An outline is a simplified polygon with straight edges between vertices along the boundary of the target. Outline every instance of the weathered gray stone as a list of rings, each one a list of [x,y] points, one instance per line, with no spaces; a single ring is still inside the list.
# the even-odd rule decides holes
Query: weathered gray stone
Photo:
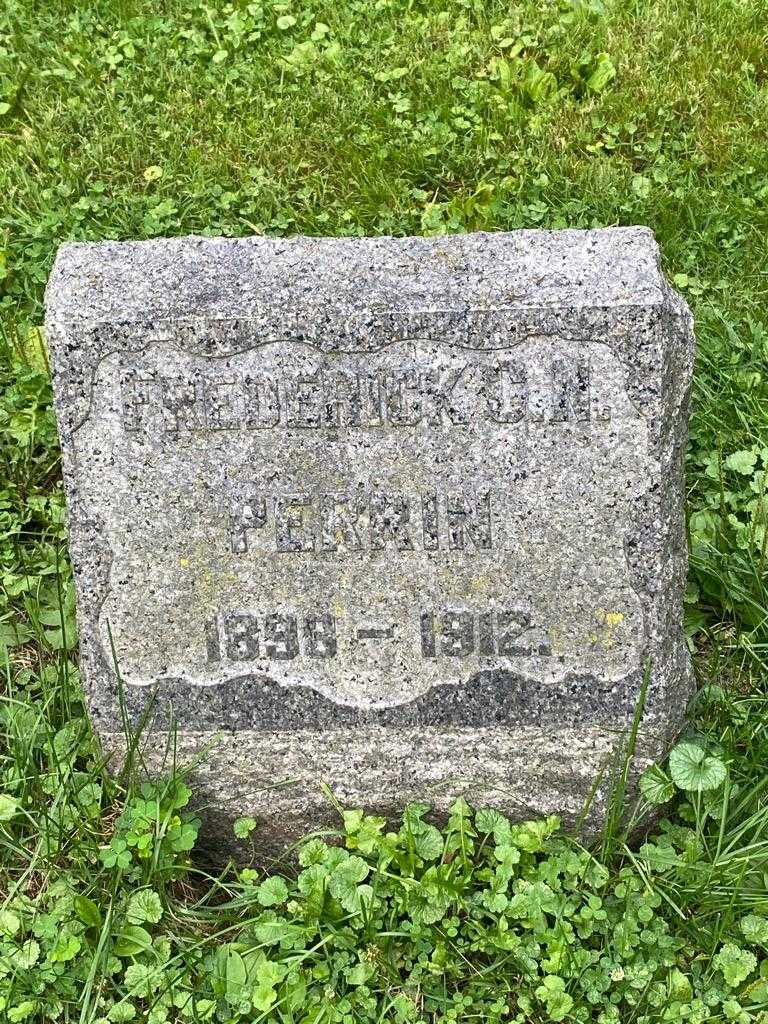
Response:
[[[343,802],[389,811],[416,797],[444,807],[459,793],[521,815],[557,811],[574,820],[632,718],[646,662],[652,676],[640,739],[644,757],[657,755],[679,727],[692,679],[680,621],[685,559],[682,468],[693,345],[690,314],[660,274],[656,244],[646,228],[397,239],[183,239],[62,246],[48,287],[47,309],[77,588],[83,671],[91,715],[105,746],[121,749],[122,720],[111,645],[117,654],[128,719],[137,723],[155,695],[143,748],[154,768],[171,754],[164,737],[170,720],[179,728],[175,756],[185,758],[214,741],[197,775],[210,802],[222,812],[262,816],[274,838],[320,823],[330,813],[319,784],[325,781]],[[589,819],[596,824],[602,809],[600,790]]]

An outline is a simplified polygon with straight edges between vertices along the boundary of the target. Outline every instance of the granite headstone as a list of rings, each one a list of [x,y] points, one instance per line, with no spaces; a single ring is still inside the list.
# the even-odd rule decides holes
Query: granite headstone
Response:
[[[679,729],[692,678],[681,622],[686,553],[683,523],[683,463],[693,348],[690,313],[661,275],[657,245],[647,228],[531,231],[432,238],[189,238],[62,246],[47,291],[47,324],[62,445],[85,685],[91,716],[106,749],[124,750],[122,706],[134,725],[146,716],[143,749],[152,771],[168,762],[168,725],[176,730],[176,755],[184,759],[211,745],[197,772],[200,792],[225,815],[253,814],[279,839],[324,822],[331,810],[319,784],[325,782],[343,803],[389,812],[416,798],[444,808],[458,795],[523,816],[554,812],[576,819],[597,776],[609,765],[632,719],[646,666],[651,671],[636,765],[659,753]],[[596,825],[603,810],[603,785],[587,820]]]

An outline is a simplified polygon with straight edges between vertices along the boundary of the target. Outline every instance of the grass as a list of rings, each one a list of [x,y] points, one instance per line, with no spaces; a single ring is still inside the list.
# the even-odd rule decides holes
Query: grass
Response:
[[[768,466],[768,13],[762,0],[569,0],[499,4],[485,0],[199,4],[170,0],[43,4],[6,0],[0,16],[0,637],[0,1017],[13,1021],[345,1021],[719,1021],[765,1021],[768,1008],[768,802],[766,470]],[[189,233],[400,234],[648,223],[661,243],[667,272],[695,310],[698,346],[688,463],[688,521],[692,557],[685,618],[701,685],[690,732],[669,763],[649,777],[639,815],[664,798],[666,815],[648,840],[629,842],[616,823],[592,854],[545,823],[516,826],[458,805],[445,829],[437,830],[413,807],[396,833],[354,812],[339,818],[340,853],[311,840],[302,848],[300,874],[278,864],[268,876],[249,867],[214,878],[191,859],[198,827],[182,777],[145,788],[107,775],[90,733],[78,685],[72,598],[46,352],[40,334],[42,289],[60,241]],[[258,832],[247,819],[238,826],[258,850]]]

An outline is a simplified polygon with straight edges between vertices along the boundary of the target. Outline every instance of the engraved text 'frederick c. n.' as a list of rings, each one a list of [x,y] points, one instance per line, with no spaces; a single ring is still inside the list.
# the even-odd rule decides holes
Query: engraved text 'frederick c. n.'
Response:
[[[332,430],[341,428],[414,427],[423,423],[434,427],[489,422],[498,424],[586,422],[610,419],[610,409],[596,406],[591,390],[591,367],[588,359],[550,357],[541,372],[531,373],[523,360],[504,356],[490,364],[469,362],[436,368],[407,368],[400,372],[324,369],[296,374],[270,372],[241,374],[222,368],[207,367],[178,377],[124,366],[121,375],[122,420],[125,431],[174,436],[191,431]]]

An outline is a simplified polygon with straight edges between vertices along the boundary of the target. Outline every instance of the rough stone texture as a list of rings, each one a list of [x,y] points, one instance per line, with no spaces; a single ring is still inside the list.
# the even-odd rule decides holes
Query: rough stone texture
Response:
[[[197,772],[205,796],[220,813],[260,815],[277,843],[331,814],[318,783],[326,782],[343,802],[393,812],[410,798],[431,799],[441,809],[458,794],[523,815],[559,811],[573,821],[630,723],[647,662],[652,671],[638,760],[658,754],[679,728],[692,679],[680,622],[685,560],[682,469],[693,346],[690,313],[660,274],[656,243],[645,228],[396,239],[183,239],[62,246],[47,290],[48,330],[64,461],[86,690],[94,723],[107,749],[123,747],[114,644],[131,722],[148,717],[144,756],[155,770],[170,757],[168,723],[178,727],[174,756],[184,760],[213,743]],[[603,786],[589,813],[594,826],[602,815]]]

